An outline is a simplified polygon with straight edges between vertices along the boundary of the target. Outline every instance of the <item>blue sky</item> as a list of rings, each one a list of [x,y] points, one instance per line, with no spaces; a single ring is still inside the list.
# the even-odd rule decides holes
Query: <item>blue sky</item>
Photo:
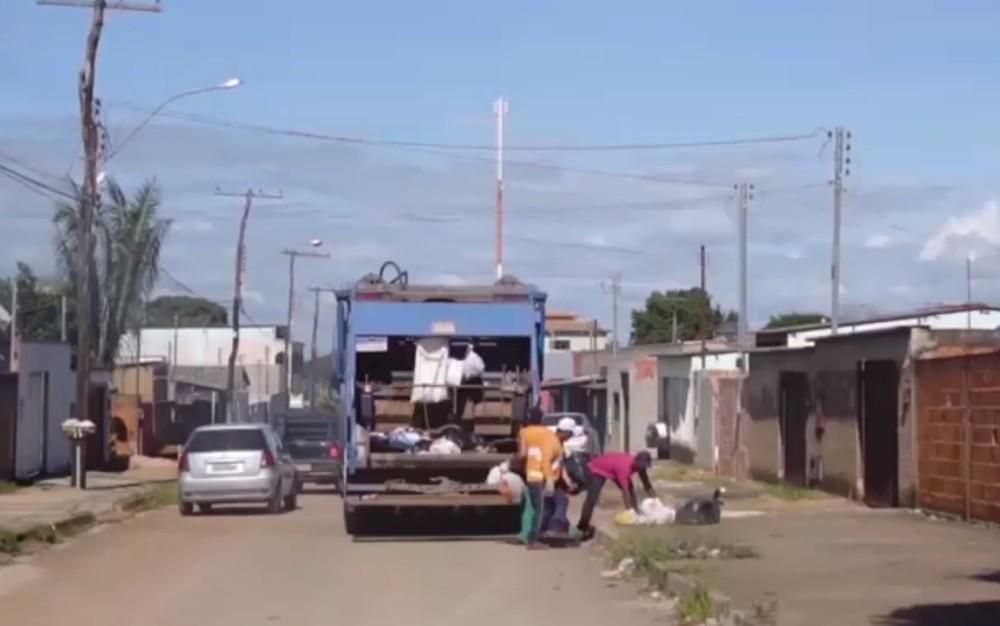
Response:
[[[849,312],[887,311],[964,297],[963,258],[974,252],[978,275],[997,276],[1000,212],[995,204],[999,138],[996,35],[1000,6],[990,2],[885,1],[714,3],[644,2],[362,3],[163,0],[162,14],[113,13],[102,46],[98,85],[114,142],[166,96],[239,75],[243,88],[180,100],[170,111],[233,121],[374,138],[484,144],[493,142],[492,100],[501,95],[511,100],[507,142],[515,144],[668,142],[800,133],[844,124],[853,134],[854,159],[845,208],[843,298]],[[278,250],[321,237],[334,257],[328,262],[300,263],[299,285],[341,285],[393,257],[416,278],[454,282],[488,280],[492,261],[492,166],[465,153],[452,157],[287,138],[200,124],[162,116],[116,157],[113,174],[128,185],[155,174],[164,187],[166,214],[176,220],[163,260],[169,272],[206,297],[224,299],[229,295],[239,202],[211,195],[217,184],[233,190],[251,185],[284,190],[284,201],[259,204],[250,226],[249,307],[257,322],[283,319],[286,268]],[[637,306],[650,289],[691,285],[697,276],[697,246],[708,245],[710,289],[725,307],[736,305],[735,214],[726,184],[749,176],[761,190],[751,209],[751,323],[787,309],[827,309],[830,236],[830,150],[819,140],[738,148],[585,154],[509,154],[510,158],[566,167],[710,180],[719,187],[664,184],[513,165],[507,167],[508,268],[550,291],[552,305],[608,320],[611,312],[599,284],[611,271],[623,271],[627,306]],[[74,84],[89,18],[85,10],[37,6],[28,0],[4,0],[0,13],[0,150],[59,180],[79,154]],[[0,215],[8,219],[0,248],[0,272],[10,272],[17,257],[51,272],[49,201],[0,177]],[[996,298],[997,282],[983,279],[974,284],[979,299]]]

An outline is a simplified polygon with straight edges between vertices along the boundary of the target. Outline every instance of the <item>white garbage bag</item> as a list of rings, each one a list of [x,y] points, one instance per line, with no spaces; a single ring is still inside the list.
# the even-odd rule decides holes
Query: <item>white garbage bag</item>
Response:
[[[430,446],[428,452],[432,454],[444,455],[461,454],[461,448],[452,440],[445,437],[441,437],[433,441]]]
[[[471,345],[469,345],[465,357],[462,361],[462,376],[463,380],[467,380],[481,376],[485,371],[485,364],[481,356],[476,353]]]
[[[635,523],[642,525],[655,525],[672,523],[676,517],[676,513],[675,509],[666,505],[658,499],[654,498],[647,498],[642,501],[639,506],[639,514],[636,518]]]
[[[448,391],[446,387],[449,361],[447,339],[441,338],[425,338],[417,340],[413,378],[413,386],[410,402],[415,403],[436,403],[445,401],[448,397]]]

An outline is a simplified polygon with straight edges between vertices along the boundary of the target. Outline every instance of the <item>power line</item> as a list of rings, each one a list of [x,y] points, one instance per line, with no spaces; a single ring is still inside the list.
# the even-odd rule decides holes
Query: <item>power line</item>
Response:
[[[803,133],[712,140],[677,142],[603,144],[504,145],[504,151],[539,152],[583,152],[687,149],[797,142],[826,136],[827,129],[817,128],[810,132]],[[408,148],[424,148],[440,150],[471,151],[496,151],[496,145],[413,141],[389,139],[376,139],[283,128],[259,124],[234,122],[187,112],[165,112],[160,115],[199,123],[303,138],[324,140],[350,144]],[[134,103],[119,102],[115,105],[134,111],[148,113],[147,109]]]
[[[164,112],[159,115],[196,123],[258,133],[347,144],[358,146],[395,149],[412,153],[428,154],[446,158],[495,164],[495,158],[471,154],[463,154],[457,151],[484,149],[488,146],[414,142],[353,138],[316,132],[229,121],[187,113]],[[731,188],[730,182],[666,177],[653,174],[644,174],[557,165],[542,162],[504,159],[504,165],[532,168],[565,173],[575,173],[593,176],[669,184],[725,188]],[[812,133],[801,135],[790,135],[780,140],[800,140],[818,136],[819,130]],[[126,108],[139,111],[145,111],[140,106],[118,104]],[[746,143],[753,140],[732,140]],[[495,150],[496,146],[489,146],[489,150]],[[522,152],[528,148],[522,146]]]
[[[54,199],[50,194],[55,194],[56,196],[76,202],[77,197],[36,178],[25,174],[1,163],[0,164],[0,174],[21,184],[31,190],[50,199]]]

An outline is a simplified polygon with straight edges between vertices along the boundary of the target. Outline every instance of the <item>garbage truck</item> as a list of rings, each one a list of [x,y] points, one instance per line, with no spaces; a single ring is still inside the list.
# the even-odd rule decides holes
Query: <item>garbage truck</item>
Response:
[[[335,374],[343,420],[343,512],[346,531],[353,536],[367,533],[374,520],[431,512],[475,510],[475,516],[516,512],[515,506],[485,481],[490,470],[516,453],[518,432],[532,406],[537,404],[542,377],[546,294],[509,276],[485,286],[410,285],[408,273],[389,261],[375,274],[367,275],[348,288],[337,291]]]

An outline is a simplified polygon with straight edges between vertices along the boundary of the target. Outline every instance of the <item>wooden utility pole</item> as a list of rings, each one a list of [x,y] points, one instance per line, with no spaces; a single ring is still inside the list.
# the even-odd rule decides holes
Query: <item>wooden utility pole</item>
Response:
[[[78,77],[78,94],[81,123],[81,135],[85,164],[77,225],[78,236],[75,269],[77,308],[77,360],[75,390],[76,418],[86,420],[89,416],[89,394],[92,338],[91,303],[94,216],[100,201],[98,194],[98,171],[100,142],[95,103],[95,87],[99,46],[107,10],[159,12],[161,8],[158,1],[153,4],[143,4],[102,0],[38,0],[39,5],[61,6],[91,8],[93,12],[85,48],[85,58]]]
[[[285,249],[280,253],[289,257],[289,285],[287,315],[287,323],[285,339],[285,350],[283,380],[286,393],[290,403],[292,388],[292,348],[293,344],[291,340],[294,308],[294,278],[295,262],[297,257],[314,258],[331,258],[328,253],[290,249]]]
[[[235,412],[234,390],[235,384],[235,366],[239,350],[240,328],[240,315],[242,308],[243,285],[246,268],[245,237],[248,219],[252,206],[254,198],[273,199],[281,199],[283,194],[267,194],[260,190],[255,191],[249,188],[243,193],[225,192],[217,189],[214,195],[229,197],[244,197],[244,206],[239,228],[236,254],[234,288],[231,325],[232,329],[232,345],[227,366],[227,383],[225,400],[226,404],[227,422],[235,421],[236,417]]]

